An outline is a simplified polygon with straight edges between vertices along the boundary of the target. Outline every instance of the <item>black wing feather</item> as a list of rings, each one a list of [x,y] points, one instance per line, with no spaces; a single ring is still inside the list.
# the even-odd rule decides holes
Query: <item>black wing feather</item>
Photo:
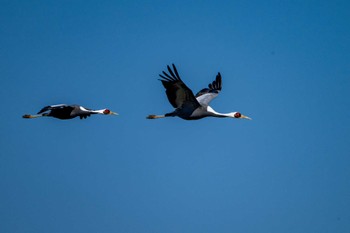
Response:
[[[222,89],[222,80],[220,72],[219,72],[216,77],[216,78],[213,82],[208,85],[208,88],[205,88],[201,90],[197,93],[195,97],[197,97],[207,93],[219,93]]]
[[[46,111],[50,110],[51,106],[46,106],[40,110],[37,114],[40,114]]]
[[[159,79],[162,83],[166,90],[166,94],[168,98],[169,101],[174,108],[178,108],[182,106],[186,103],[186,104],[191,103],[191,106],[194,106],[194,108],[199,107],[200,105],[196,99],[193,93],[185,84],[181,79],[176,68],[174,64],[172,64],[173,67],[173,71],[169,65],[167,67],[169,74],[164,71],[160,74],[158,75],[163,79]]]
[[[64,108],[68,109],[72,109],[75,107],[73,106],[64,105],[60,105],[58,106],[46,106],[40,110],[37,114],[40,114],[49,110],[66,109]]]

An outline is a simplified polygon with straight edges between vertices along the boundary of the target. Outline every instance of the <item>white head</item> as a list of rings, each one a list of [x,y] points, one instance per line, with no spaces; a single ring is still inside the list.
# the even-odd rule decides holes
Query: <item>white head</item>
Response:
[[[233,112],[226,114],[230,117],[235,118],[239,119],[238,118],[251,120],[251,118],[244,115],[239,112]]]
[[[118,115],[118,113],[110,111],[109,109],[102,109],[100,110],[93,110],[92,112],[97,114],[110,115]]]

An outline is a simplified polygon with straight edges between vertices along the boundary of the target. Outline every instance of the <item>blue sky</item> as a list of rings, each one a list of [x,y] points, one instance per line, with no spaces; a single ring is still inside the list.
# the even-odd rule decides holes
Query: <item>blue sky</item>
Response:
[[[0,129],[0,231],[13,233],[62,232],[202,232],[269,233],[294,232],[341,233],[350,231],[350,126],[349,122],[350,112],[350,23],[349,1],[71,1],[0,1],[0,77],[2,106]],[[185,121],[178,118],[151,120],[144,119],[149,114],[162,114],[172,110],[157,75],[170,63],[175,63],[183,80],[195,92],[208,85],[220,71],[223,78],[223,89],[219,97],[212,102],[212,107],[219,112],[239,111],[254,119],[250,121],[245,120],[208,118],[197,121]],[[27,120],[20,118],[23,114],[36,112],[44,106],[58,103],[79,104],[93,109],[110,108],[121,116],[94,116],[85,120],[74,119],[66,121],[50,118]]]

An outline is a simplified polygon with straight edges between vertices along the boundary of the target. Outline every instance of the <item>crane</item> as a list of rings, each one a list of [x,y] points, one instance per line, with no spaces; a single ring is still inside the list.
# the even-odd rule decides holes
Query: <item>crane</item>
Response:
[[[117,113],[113,112],[108,109],[95,110],[89,109],[79,105],[75,105],[60,104],[56,105],[53,105],[47,106],[41,109],[37,114],[38,115],[31,115],[27,114],[22,116],[23,118],[32,119],[30,118],[47,117],[52,117],[57,118],[62,120],[71,119],[79,116],[81,118],[79,119],[84,119],[88,117],[93,114],[112,115],[118,115]]]
[[[195,120],[207,117],[232,118],[252,119],[244,115],[239,112],[221,113],[216,112],[209,104],[214,98],[218,96],[222,88],[222,78],[220,72],[217,74],[216,79],[205,88],[200,91],[195,95],[193,93],[191,89],[187,87],[185,83],[182,81],[174,64],[172,63],[173,71],[169,65],[167,66],[168,72],[167,74],[164,70],[159,76],[162,78],[158,80],[160,80],[165,88],[167,97],[170,103],[175,109],[173,112],[167,113],[163,115],[151,115],[147,116],[147,119],[156,119],[168,117],[174,117],[176,116],[186,120]]]

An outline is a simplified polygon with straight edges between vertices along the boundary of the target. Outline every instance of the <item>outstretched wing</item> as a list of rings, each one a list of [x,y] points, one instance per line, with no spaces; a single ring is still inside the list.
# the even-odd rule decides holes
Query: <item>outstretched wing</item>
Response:
[[[162,83],[166,90],[166,93],[169,101],[174,108],[179,108],[185,106],[190,106],[194,108],[194,109],[200,106],[193,93],[185,84],[180,78],[180,77],[174,64],[172,64],[173,68],[173,72],[172,69],[168,66],[167,66],[169,74],[164,71],[162,72],[163,74],[158,75],[163,79],[159,79]]]
[[[71,106],[64,104],[60,104],[56,105],[46,106],[40,110],[37,114],[40,114],[46,111],[51,110],[57,109],[68,108],[72,108]]]
[[[207,88],[205,88],[198,92],[195,97],[200,104],[206,106],[216,97],[217,97],[220,92],[222,88],[222,80],[221,75],[222,74],[218,73],[215,80],[207,86],[209,87]]]

